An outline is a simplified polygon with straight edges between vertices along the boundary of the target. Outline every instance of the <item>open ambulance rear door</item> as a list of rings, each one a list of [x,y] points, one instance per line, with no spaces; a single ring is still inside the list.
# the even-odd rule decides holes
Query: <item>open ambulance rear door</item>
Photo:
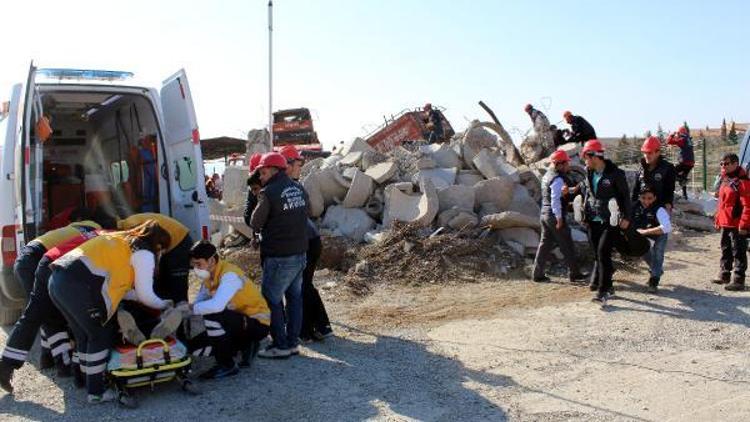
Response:
[[[200,137],[193,103],[185,71],[181,70],[164,81],[160,93],[164,125],[165,141],[168,156],[172,187],[172,216],[190,228],[193,239],[207,239],[209,234],[209,212],[205,188]]]

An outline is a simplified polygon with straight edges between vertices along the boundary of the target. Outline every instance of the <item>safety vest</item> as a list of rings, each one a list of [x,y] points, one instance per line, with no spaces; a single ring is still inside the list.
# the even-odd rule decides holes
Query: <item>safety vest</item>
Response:
[[[104,278],[101,290],[102,297],[106,306],[108,319],[114,314],[120,302],[127,292],[133,289],[135,278],[134,271],[130,261],[132,253],[131,247],[122,232],[102,234],[82,244],[66,254],[55,262],[55,265],[64,266],[71,261],[78,260],[85,264],[91,273]]]
[[[220,281],[224,274],[229,273],[234,273],[243,281],[243,287],[238,291],[234,295],[227,306],[228,309],[241,313],[251,318],[256,319],[264,325],[270,325],[270,311],[266,302],[253,282],[245,276],[240,268],[235,265],[223,260],[219,260],[213,276],[204,282],[204,286],[210,293],[213,297],[220,284]]]
[[[100,225],[92,221],[82,221],[72,223],[67,226],[54,230],[48,232],[36,238],[32,241],[40,244],[47,250],[65,242],[74,237],[86,232],[101,229]]]
[[[188,228],[178,221],[170,217],[156,213],[142,213],[138,214],[135,214],[125,219],[118,221],[118,228],[121,230],[128,230],[136,227],[150,220],[154,220],[164,229],[170,234],[171,241],[169,246],[165,252],[168,252],[174,249],[179,243],[183,241],[189,232]]]

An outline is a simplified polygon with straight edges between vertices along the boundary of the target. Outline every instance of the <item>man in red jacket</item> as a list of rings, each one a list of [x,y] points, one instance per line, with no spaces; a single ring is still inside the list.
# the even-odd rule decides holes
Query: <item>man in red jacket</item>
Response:
[[[721,269],[718,277],[712,281],[717,284],[726,284],[725,289],[731,291],[744,291],[745,279],[745,273],[747,266],[747,236],[750,229],[750,182],[746,171],[740,166],[738,156],[734,154],[725,154],[721,161],[722,173],[718,195],[718,204],[715,216],[715,227],[721,230]],[[732,269],[734,273],[730,280]]]

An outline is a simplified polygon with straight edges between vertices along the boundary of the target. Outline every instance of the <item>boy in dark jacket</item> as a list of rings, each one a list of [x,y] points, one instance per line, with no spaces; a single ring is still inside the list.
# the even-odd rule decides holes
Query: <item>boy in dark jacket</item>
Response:
[[[746,172],[739,164],[739,157],[735,154],[727,154],[722,158],[721,165],[723,170],[718,193],[718,203],[715,218],[715,227],[721,231],[721,251],[720,272],[718,277],[712,281],[717,284],[726,284],[725,289],[731,291],[743,291],[745,286],[745,273],[747,266],[747,236],[750,229],[750,181]]]

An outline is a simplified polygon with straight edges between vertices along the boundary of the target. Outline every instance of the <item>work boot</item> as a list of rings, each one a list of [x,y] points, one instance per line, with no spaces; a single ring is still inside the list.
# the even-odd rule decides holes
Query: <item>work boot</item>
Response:
[[[654,294],[658,292],[658,286],[660,279],[660,277],[650,277],[648,283],[647,288],[647,292],[652,293]]]
[[[117,321],[124,339],[133,345],[138,345],[147,339],[145,336],[137,326],[134,318],[130,312],[121,309],[117,311]]]
[[[239,367],[243,368],[247,368],[251,367],[253,362],[257,355],[260,348],[260,343],[254,340],[247,349],[241,351],[241,359],[239,363]]]
[[[0,388],[1,388],[9,393],[13,394],[13,387],[11,383],[11,380],[13,376],[14,368],[5,362],[0,360]]]
[[[216,379],[223,378],[235,375],[240,372],[237,364],[233,363],[232,362],[231,366],[225,366],[218,364],[202,374],[200,376],[201,379]]]
[[[711,280],[713,284],[728,284],[730,281],[731,274],[729,273],[720,272],[717,276],[717,277]]]
[[[579,272],[577,273],[571,274],[569,277],[570,282],[575,283],[585,282],[590,276],[590,274],[586,273]]]
[[[732,279],[731,283],[725,286],[725,290],[730,291],[744,291],[745,289],[745,277],[743,276],[737,276],[735,275]]]
[[[159,324],[152,330],[151,335],[152,338],[159,338],[164,339],[175,333],[181,323],[183,318],[181,310],[174,308],[170,308],[163,312]]]
[[[544,275],[540,277],[535,277],[534,276],[533,281],[539,283],[544,283],[551,282],[551,279],[545,275]]]

